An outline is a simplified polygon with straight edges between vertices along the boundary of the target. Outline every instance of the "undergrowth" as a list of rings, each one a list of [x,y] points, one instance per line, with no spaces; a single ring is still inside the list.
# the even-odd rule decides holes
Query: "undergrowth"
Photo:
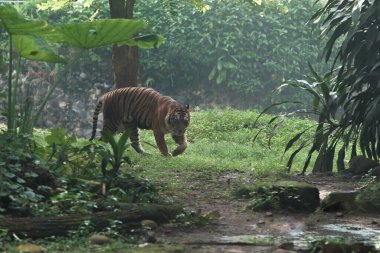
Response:
[[[192,118],[187,134],[189,145],[187,150],[181,156],[169,158],[162,156],[156,146],[152,131],[141,131],[140,139],[145,149],[151,155],[142,155],[137,153],[128,145],[125,154],[129,161],[120,165],[121,174],[115,175],[119,180],[113,180],[111,184],[107,184],[108,197],[117,202],[140,202],[148,203],[157,201],[169,204],[175,202],[187,193],[187,189],[199,188],[207,190],[209,180],[213,180],[214,176],[221,173],[242,175],[249,174],[258,179],[265,177],[278,178],[287,174],[286,165],[289,154],[284,154],[285,145],[293,136],[314,124],[311,120],[295,118],[287,121],[274,132],[267,124],[272,116],[266,114],[256,122],[259,113],[255,111],[241,111],[230,109],[217,109],[204,111],[196,110],[192,113]],[[35,201],[39,204],[30,205],[29,210],[35,215],[59,215],[63,213],[89,213],[98,208],[99,189],[103,180],[101,167],[102,159],[112,163],[115,151],[109,150],[109,157],[99,152],[99,144],[104,149],[110,148],[108,144],[101,143],[100,141],[90,142],[85,139],[70,135],[63,130],[36,130],[33,138],[30,142],[35,152],[41,159],[40,164],[59,176],[59,194],[44,197],[50,201]],[[22,183],[15,189],[23,193],[32,191],[22,184],[25,178],[18,179],[17,169],[22,165],[25,144],[17,147],[21,154],[8,150],[5,144],[0,152],[4,160],[10,152],[17,156],[16,162],[9,163],[5,160],[1,162],[12,165],[8,169],[8,181]],[[56,238],[49,242],[43,240],[41,244],[45,244],[49,252],[60,252],[65,249],[82,248],[77,245],[70,245],[66,243],[67,239]],[[301,169],[307,152],[299,154],[290,173],[298,173]],[[128,235],[126,241],[122,242],[116,241],[101,251],[110,252],[124,246],[132,237]],[[174,150],[176,145],[169,135],[166,138],[170,150]],[[86,234],[78,234],[80,241],[90,232]],[[185,217],[185,222],[193,222],[191,218]],[[120,135],[116,135],[115,142],[120,140]],[[4,196],[7,192],[3,189],[0,196]],[[15,250],[15,244],[11,243],[10,248]],[[223,189],[220,194],[227,197]],[[19,198],[22,204],[25,199]],[[40,160],[32,159],[34,163]]]

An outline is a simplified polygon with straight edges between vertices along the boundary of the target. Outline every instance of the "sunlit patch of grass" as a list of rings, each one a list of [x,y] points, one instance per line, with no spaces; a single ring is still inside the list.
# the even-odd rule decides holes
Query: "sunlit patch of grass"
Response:
[[[253,125],[259,113],[255,111],[241,111],[228,109],[226,110],[219,110],[197,111],[192,113],[192,120],[187,133],[189,144],[188,149],[179,157],[168,158],[161,156],[156,147],[152,131],[141,131],[141,139],[144,148],[152,155],[139,155],[131,149],[130,156],[136,165],[135,169],[143,169],[147,174],[161,177],[174,172],[219,172],[223,171],[230,172],[235,171],[252,173],[256,176],[280,175],[286,172],[286,164],[291,152],[284,153],[286,143],[295,135],[316,122],[294,118],[285,122],[283,126],[279,128],[274,132],[266,126],[272,116],[266,115]],[[307,154],[305,150],[299,154],[295,161],[291,172],[300,172]],[[175,150],[175,144],[168,135],[166,139],[170,150]],[[262,129],[257,139],[253,142],[255,135]]]

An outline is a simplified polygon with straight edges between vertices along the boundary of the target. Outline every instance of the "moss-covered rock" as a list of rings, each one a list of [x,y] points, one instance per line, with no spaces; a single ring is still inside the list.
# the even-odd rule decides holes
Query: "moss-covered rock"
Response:
[[[375,212],[379,213],[380,211],[380,183],[374,183],[360,190],[355,199],[355,203],[358,210],[368,212]]]
[[[320,203],[319,194],[319,190],[315,187],[309,184],[293,181],[278,181],[280,182],[262,183],[257,183],[247,191],[248,188],[244,189],[238,189],[235,193],[244,193],[244,195],[249,194],[253,201],[249,208],[255,211],[282,210],[289,211],[308,212],[312,212],[316,210]]]
[[[321,209],[328,212],[331,211],[335,212],[338,211],[345,211],[352,212],[356,211],[361,212],[380,212],[380,183],[373,183],[362,189],[358,191],[348,192],[333,192],[328,195],[321,203]]]
[[[321,205],[321,210],[328,212],[344,211],[348,210],[352,210],[356,208],[355,199],[358,193],[359,192],[353,191],[349,191],[351,192],[332,192],[329,194],[322,200]]]

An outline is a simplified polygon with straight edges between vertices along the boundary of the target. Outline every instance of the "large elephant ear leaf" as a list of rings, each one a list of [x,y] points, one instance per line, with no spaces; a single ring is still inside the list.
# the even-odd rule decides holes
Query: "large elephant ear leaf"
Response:
[[[12,40],[14,48],[19,54],[22,57],[31,60],[36,60],[45,62],[58,63],[65,63],[64,59],[57,55],[51,50],[50,50],[45,41],[40,38],[34,37],[32,36],[16,35],[12,36]]]
[[[140,20],[126,19],[106,19],[92,22],[85,22],[56,26],[56,31],[63,35],[60,38],[54,37],[49,41],[60,43],[65,43],[84,49],[90,49],[111,44],[118,44],[126,42],[130,40],[142,29],[146,27],[146,23]],[[155,40],[151,42],[151,47],[153,47],[157,41]]]
[[[20,14],[17,11],[12,5],[8,4],[0,5],[0,14],[1,26],[11,35],[21,35],[42,36],[50,33],[52,37],[54,33],[54,27],[50,26],[46,21],[42,20],[27,20]]]

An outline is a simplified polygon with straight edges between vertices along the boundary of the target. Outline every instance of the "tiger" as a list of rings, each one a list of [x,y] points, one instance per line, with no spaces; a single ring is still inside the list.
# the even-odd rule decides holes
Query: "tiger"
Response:
[[[139,129],[149,129],[153,131],[156,143],[159,150],[164,156],[177,156],[183,153],[188,145],[186,135],[186,129],[189,125],[190,121],[190,106],[187,104],[184,106],[169,96],[164,96],[152,88],[142,87],[128,87],[117,89],[104,94],[99,99],[93,114],[93,127],[90,141],[95,138],[97,127],[98,116],[101,111],[103,112],[103,131],[107,131],[113,134],[125,130],[130,131],[130,137],[131,145],[137,153],[146,153],[139,141]],[[168,150],[164,135],[170,133],[178,147],[171,153]],[[103,137],[99,138],[104,141]]]

